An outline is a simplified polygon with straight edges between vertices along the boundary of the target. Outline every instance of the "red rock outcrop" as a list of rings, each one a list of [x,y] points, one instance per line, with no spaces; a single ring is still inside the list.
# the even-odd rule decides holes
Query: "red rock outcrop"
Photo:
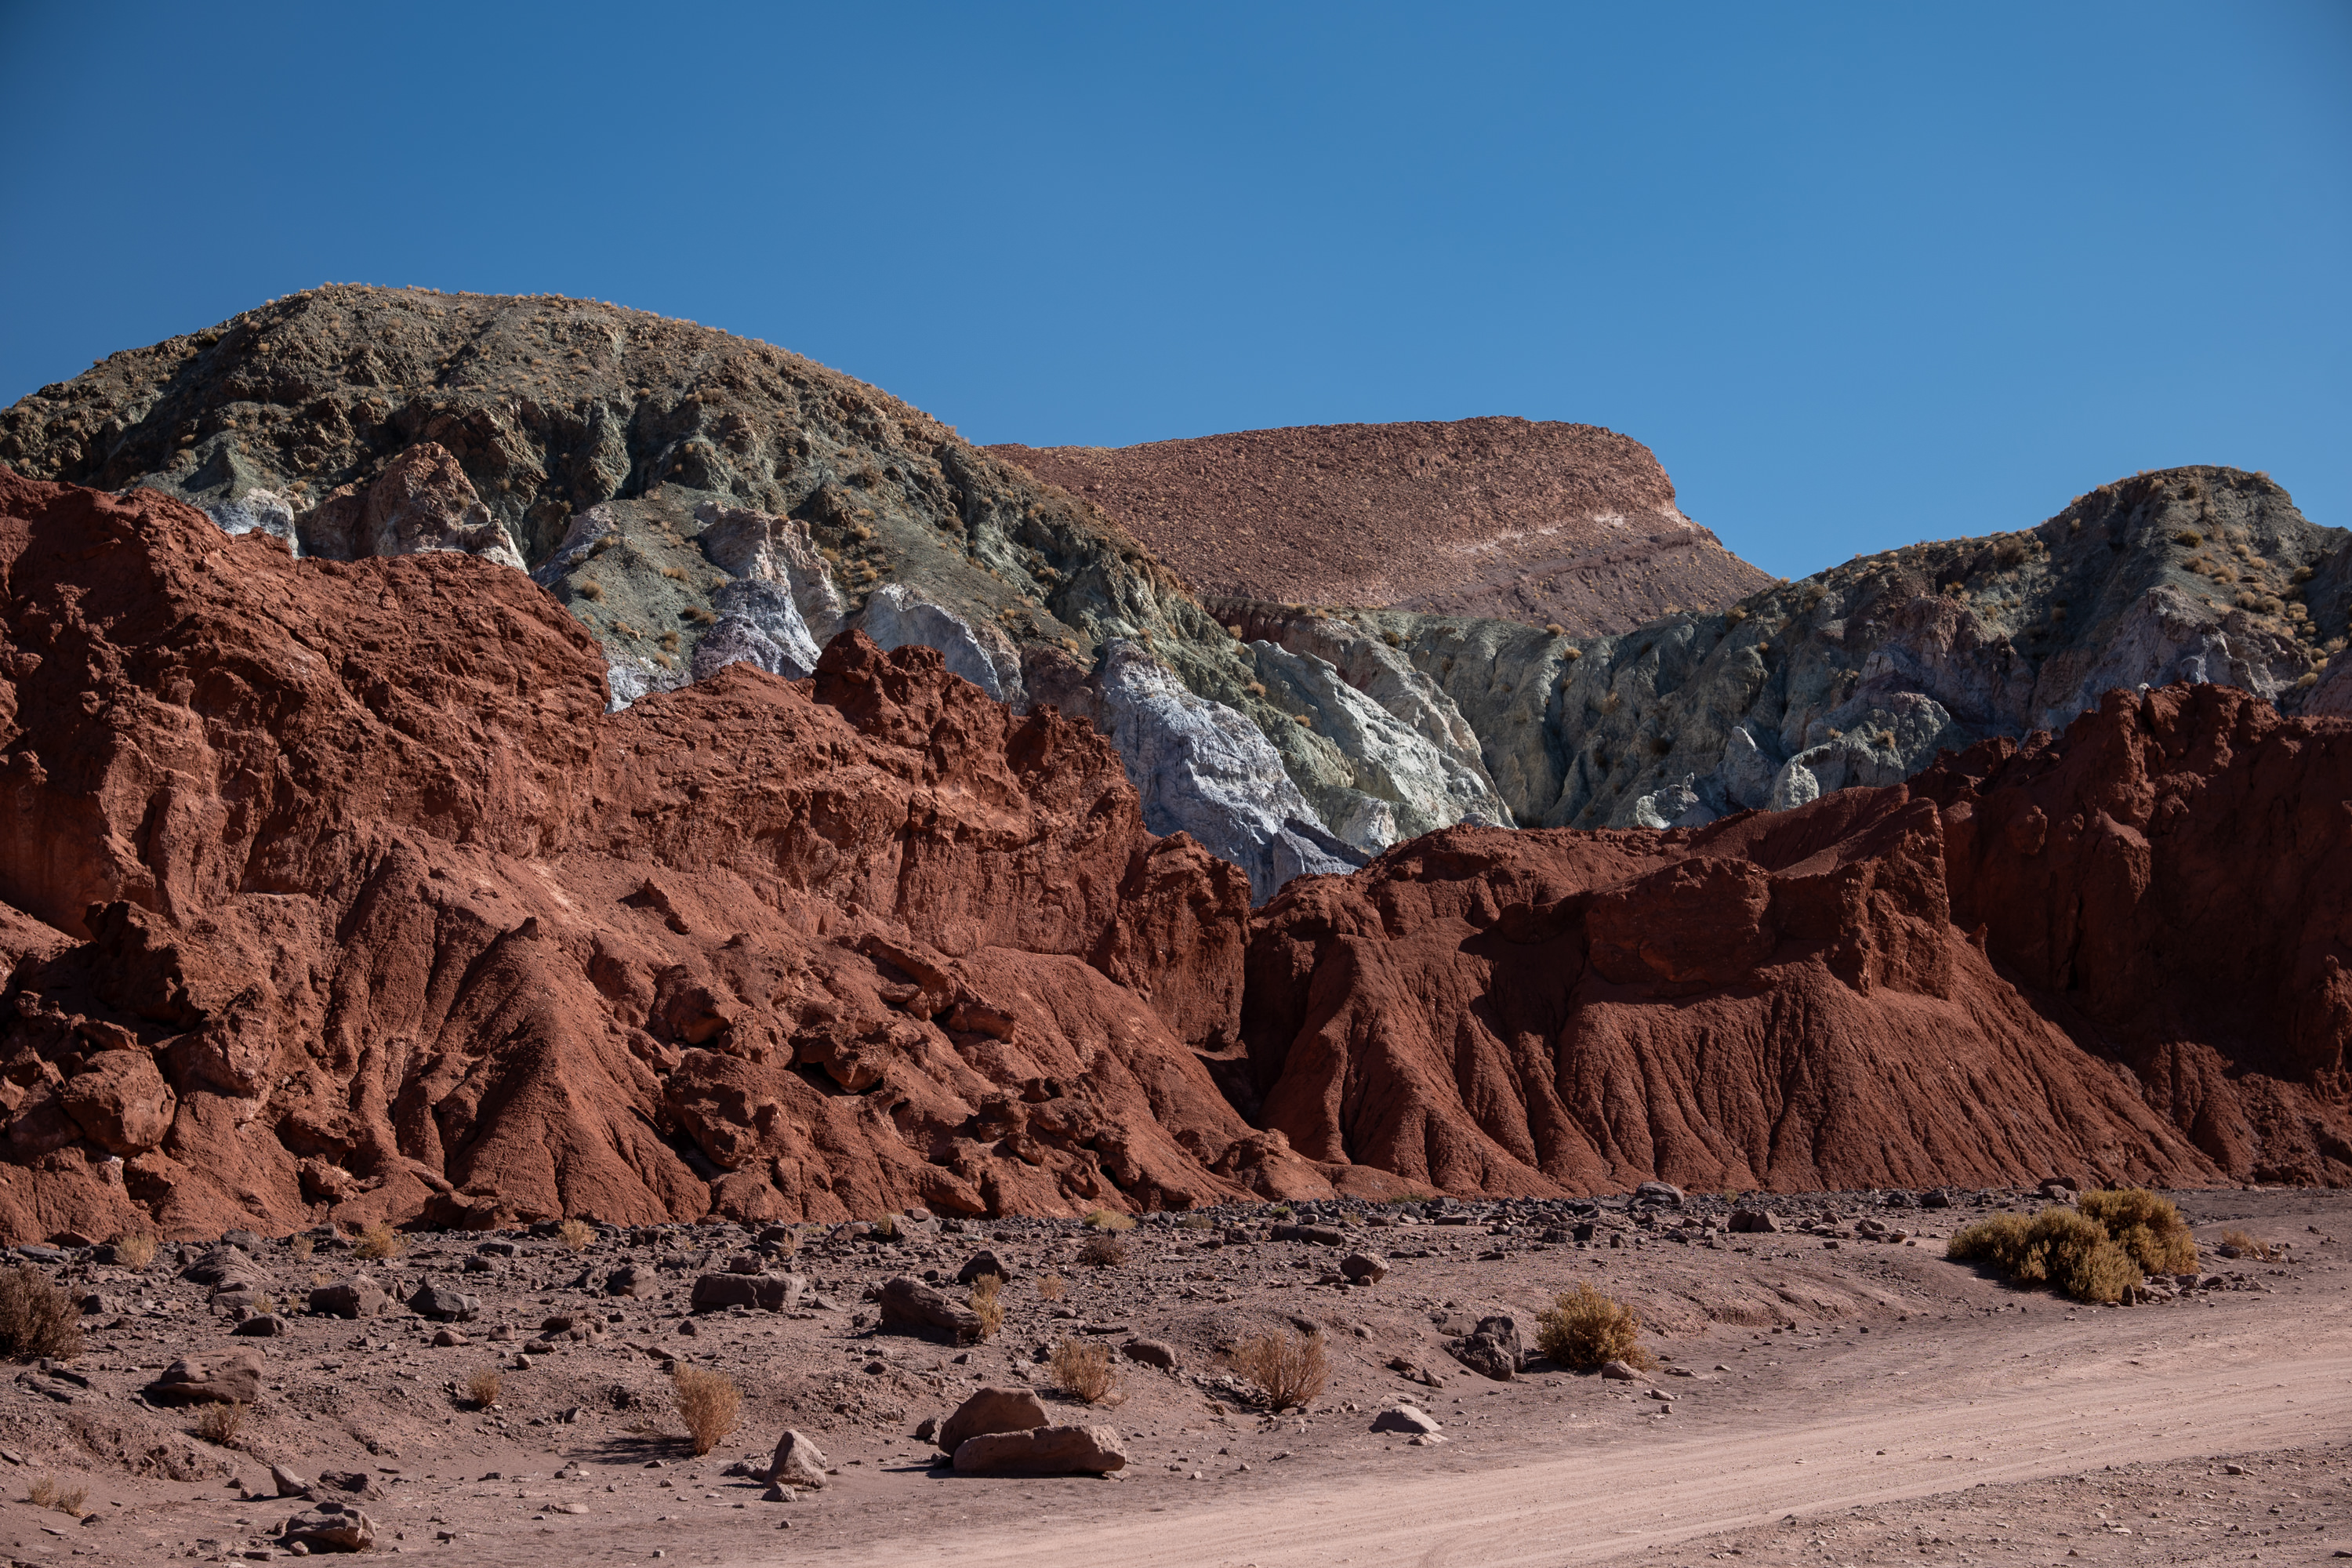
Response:
[[[1674,832],[1451,831],[1400,847],[1358,877],[1298,883],[1262,911],[1253,942],[1244,1028],[1265,1125],[1317,1162],[1354,1161],[1434,1187],[1520,1193],[1607,1190],[1656,1174],[1687,1185],[1824,1188],[2008,1181],[2063,1170],[2180,1185],[2230,1178],[2352,1182],[2344,1045],[2352,1029],[2352,725],[2284,720],[2244,692],[2206,685],[2109,700],[2059,738],[1981,746],[1902,787],[1841,792],[1801,809]]]
[[[1985,933],[1987,950],[2038,1008],[2083,1044],[2124,1064],[2143,1092],[2221,1169],[2257,1180],[2342,1184],[2352,1179],[2345,1052],[2352,1024],[2352,724],[2331,719],[2284,720],[2266,701],[2230,686],[2200,683],[2137,695],[2116,690],[2062,734],[1987,742],[1911,781],[1914,796],[1937,803],[1947,825],[1947,862],[1955,921]]]
[[[1,473],[0,936],[17,955],[0,1037],[0,1234],[97,1236],[155,1220],[175,1234],[383,1216],[468,1225],[575,1212],[623,1222],[703,1214],[846,1218],[918,1204],[961,1212],[1180,1205],[1259,1191],[1328,1192],[1314,1168],[1241,1122],[1193,1052],[1230,1042],[1237,1019],[1247,884],[1185,837],[1153,838],[1108,742],[1048,710],[1018,718],[945,671],[936,652],[836,640],[814,679],[793,685],[747,668],[606,716],[603,661],[588,634],[524,575],[452,552],[352,563],[295,561],[267,534],[228,538],[199,513],[149,491],[121,498]]]
[[[1716,609],[1769,584],[1771,577],[1734,555],[1675,506],[1675,489],[1653,452],[1632,438],[1594,426],[1507,417],[1255,430],[1118,448],[998,447],[992,450],[1094,503],[1211,595],[1272,602],[1370,606],[1558,624],[1576,637],[1626,630],[1675,609]]]

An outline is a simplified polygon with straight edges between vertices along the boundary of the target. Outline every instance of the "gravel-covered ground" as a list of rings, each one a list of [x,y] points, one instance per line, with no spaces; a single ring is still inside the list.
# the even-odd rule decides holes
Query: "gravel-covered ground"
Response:
[[[1923,1209],[1909,1194],[1754,1199],[1783,1229],[1728,1233],[1729,1201],[1352,1205],[1153,1216],[1118,1237],[1123,1262],[1084,1262],[1093,1233],[1073,1221],[919,1222],[890,1240],[851,1227],[752,1232],[730,1225],[602,1231],[581,1251],[549,1233],[415,1235],[397,1259],[362,1263],[345,1239],[243,1239],[266,1301],[183,1278],[212,1248],[169,1246],[140,1271],[76,1250],[36,1260],[87,1305],[85,1353],[63,1368],[26,1367],[0,1395],[0,1536],[18,1562],[251,1558],[284,1551],[275,1530],[310,1503],[276,1498],[272,1464],[369,1515],[378,1548],[457,1563],[866,1561],[1413,1562],[1809,1562],[2310,1561],[2351,1542],[2352,1322],[2347,1321],[2340,1194],[2275,1190],[2178,1194],[2205,1249],[2205,1284],[2126,1309],[2082,1308],[1944,1260],[1942,1237],[1975,1215],[2042,1201],[2005,1191]],[[957,1477],[915,1431],[983,1384],[1034,1386],[1057,1421],[1115,1427],[1129,1462],[1112,1479]],[[1537,1311],[1580,1280],[1633,1304],[1660,1365],[1630,1384],[1529,1362],[1506,1383],[1471,1372],[1446,1347],[1484,1318],[1509,1315],[1531,1344]],[[931,1276],[960,1304],[956,1273],[982,1247],[1011,1268],[1003,1329],[974,1347],[884,1331],[872,1292],[893,1275]],[[243,1347],[264,1352],[262,1389],[227,1447],[196,1436],[197,1414],[142,1394],[171,1362]],[[1305,1411],[1269,1413],[1220,1358],[1238,1340],[1307,1327],[1325,1336],[1330,1382]],[[402,1306],[357,1321],[302,1312],[312,1288],[365,1278],[404,1301],[425,1285],[479,1298],[475,1317],[436,1323]],[[683,1438],[669,1374],[689,1364],[724,1372],[744,1394],[736,1430],[699,1459]],[[734,1262],[809,1282],[794,1310],[688,1311],[693,1280]],[[1046,1356],[1065,1338],[1119,1350],[1119,1387],[1095,1407],[1058,1392]],[[758,1471],[786,1427],[814,1439],[832,1471],[824,1489],[773,1501]],[[1435,1418],[1443,1443],[1370,1430],[1375,1415],[1406,1401]],[[87,1521],[25,1500],[43,1477],[86,1491]],[[2214,1256],[2225,1227],[2285,1245],[2271,1261]],[[1377,1284],[1347,1284],[1339,1260],[1359,1252],[1385,1261]],[[276,1305],[282,1334],[234,1336],[235,1318]],[[1269,1238],[1283,1222],[1331,1227],[1340,1243]],[[1172,1370],[1127,1358],[1140,1341],[1172,1351]],[[477,1408],[467,1385],[492,1370],[498,1401]],[[648,1295],[608,1293],[627,1267]]]

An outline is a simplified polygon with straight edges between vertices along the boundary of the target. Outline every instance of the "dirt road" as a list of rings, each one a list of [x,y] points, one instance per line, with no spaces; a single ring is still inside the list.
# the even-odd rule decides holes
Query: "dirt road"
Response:
[[[2340,1303],[2314,1304],[2287,1344],[2249,1327],[2118,1355],[2106,1347],[2128,1319],[2101,1311],[2035,1330],[2003,1324],[2000,1347],[1976,1334],[1968,1349],[2002,1358],[1970,1369],[1948,1352],[1925,1363],[1838,1378],[1835,1408],[1788,1418],[1716,1419],[1685,1435],[1665,1418],[1644,1431],[1554,1458],[1512,1462],[1478,1473],[1410,1478],[1382,1472],[1287,1493],[1276,1507],[1261,1500],[1166,1510],[1076,1531],[1006,1531],[1003,1521],[971,1531],[881,1541],[828,1560],[888,1565],[942,1559],[966,1568],[1118,1564],[1123,1568],[1289,1568],[1349,1563],[1414,1563],[1425,1568],[1512,1568],[1594,1562],[1783,1519],[2122,1465],[2308,1446],[2352,1438],[2352,1324]]]

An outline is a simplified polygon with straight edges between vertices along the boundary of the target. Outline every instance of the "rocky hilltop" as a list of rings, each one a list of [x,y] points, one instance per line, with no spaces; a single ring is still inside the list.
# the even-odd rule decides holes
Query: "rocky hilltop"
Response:
[[[1459,828],[1400,847],[1366,872],[1303,880],[1254,920],[1246,879],[1185,837],[1158,837],[1107,738],[1046,707],[1018,713],[919,645],[887,650],[848,627],[793,681],[742,660],[609,711],[605,648],[545,590],[484,552],[452,550],[320,560],[149,489],[121,496],[0,475],[0,936],[16,961],[0,1004],[0,1229],[14,1238],[389,1219],[468,1227],[582,1212],[604,1219],[861,1217],[910,1205],[961,1215],[1183,1207],[1247,1196],[1584,1191],[1644,1178],[1793,1186],[2037,1179],[2053,1167],[2179,1184],[2263,1174],[2352,1181],[2344,1122],[2343,896],[2352,728],[2209,685],[2110,700],[2055,741],[1982,746],[1920,780],[1693,829],[1594,833]]]
[[[885,393],[766,344],[593,301],[331,287],[278,301],[205,331],[121,354],[0,413],[0,458],[36,479],[157,490],[196,505],[226,532],[275,535],[304,559],[341,562],[457,552],[531,576],[596,639],[613,710],[741,664],[806,679],[829,638],[854,627],[884,649],[919,645],[1018,714],[1050,705],[1110,740],[1154,834],[1183,833],[1243,869],[1259,903],[1299,874],[1344,872],[1418,835],[1457,826],[1686,826],[1906,777],[1976,740],[2061,726],[2111,688],[2221,680],[2300,712],[2352,714],[2352,678],[2330,664],[2352,609],[2352,553],[2344,531],[2315,527],[2264,477],[2214,468],[2143,475],[2090,492],[2034,530],[1885,552],[1791,584],[1690,570],[1714,546],[1674,510],[1672,487],[1645,448],[1602,430],[1508,420],[1273,432],[1101,454],[984,451]],[[1604,595],[1622,630],[1592,636],[1528,623],[1541,606],[1475,590],[1454,615],[1409,607],[1436,592],[1371,593],[1367,571],[1436,558],[1388,548],[1422,504],[1454,506],[1449,546]],[[1610,556],[1551,574],[1547,544],[1512,531],[1538,515],[1678,542],[1671,572]],[[1168,531],[1195,503],[1290,519],[1282,531]],[[1173,566],[1105,509],[1023,466],[1109,497]],[[1185,579],[1266,592],[1280,597],[1199,596]],[[1459,560],[1431,583],[1485,582]]]
[[[1848,786],[1891,784],[1979,740],[2062,728],[2112,691],[2185,681],[2229,684],[2291,711],[2352,713],[2352,679],[2340,658],[2352,610],[2352,533],[2310,523],[2267,477],[2217,467],[2150,472],[2091,491],[2032,530],[1905,547],[1764,589],[1719,612],[1669,616],[1622,635],[1580,640],[1496,620],[1220,602],[1215,612],[1250,637],[1349,669],[1383,649],[1404,655],[1479,737],[1482,758],[1515,822],[1524,826],[1698,826],[1746,809],[1781,809]]]
[[[931,646],[952,670],[1021,711],[1049,702],[1113,738],[1155,832],[1185,831],[1246,870],[1260,900],[1298,872],[1344,869],[1401,838],[1460,821],[1507,821],[1468,728],[1400,656],[1382,662],[1383,691],[1369,693],[1317,661],[1242,642],[1111,518],[874,388],[767,344],[594,301],[332,286],[273,302],[215,328],[110,358],[0,413],[0,458],[27,476],[115,489],[142,485],[194,503],[228,531],[273,533],[307,558],[342,561],[451,550],[530,572],[597,637],[615,708],[744,660],[783,676],[807,676],[824,640],[853,625],[882,647]]]
[[[1557,626],[1575,637],[1625,631],[1664,614],[1718,608],[1772,582],[1676,509],[1674,487],[1652,451],[1631,438],[1596,426],[1490,416],[1457,421],[1316,426],[1252,431],[1117,448],[998,447],[991,449],[1103,509],[1209,595],[1282,602],[1385,608]]]

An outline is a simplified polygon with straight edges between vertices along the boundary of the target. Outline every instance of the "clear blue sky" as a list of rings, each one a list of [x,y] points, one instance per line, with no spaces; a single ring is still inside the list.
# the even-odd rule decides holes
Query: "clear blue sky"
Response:
[[[327,279],[604,298],[771,340],[884,386],[984,440],[1113,445],[1255,426],[1507,414],[1608,425],[1654,447],[1694,514],[1768,570],[1795,576],[1865,549],[2033,523],[2089,487],[2142,468],[2218,461],[2272,472],[2320,523],[2352,521],[2352,4],[1457,5],[131,5],[0,3],[0,404],[139,345]]]

